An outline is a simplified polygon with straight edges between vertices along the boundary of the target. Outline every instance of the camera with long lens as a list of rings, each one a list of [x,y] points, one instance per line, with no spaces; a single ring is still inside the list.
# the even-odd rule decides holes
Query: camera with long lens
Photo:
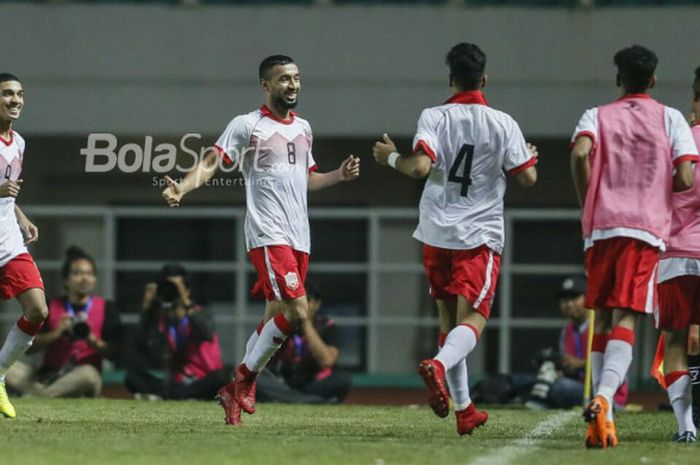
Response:
[[[541,409],[547,408],[550,392],[553,384],[559,377],[558,371],[561,365],[561,355],[554,348],[545,348],[538,352],[533,359],[533,363],[539,368],[536,380],[530,393],[530,400],[526,403],[530,408]]]
[[[157,301],[160,307],[166,310],[171,310],[175,308],[180,300],[180,293],[178,287],[171,281],[167,279],[162,279],[157,282],[157,288],[156,293]]]
[[[72,334],[75,339],[83,340],[87,339],[90,332],[90,328],[87,322],[87,313],[83,312],[78,312],[72,319],[72,325],[71,330]]]

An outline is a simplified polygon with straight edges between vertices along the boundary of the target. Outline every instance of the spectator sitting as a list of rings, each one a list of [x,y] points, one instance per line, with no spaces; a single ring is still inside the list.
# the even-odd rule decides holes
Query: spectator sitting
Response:
[[[350,374],[335,369],[339,354],[337,329],[333,321],[319,313],[321,305],[321,294],[313,282],[308,279],[305,285],[308,302],[308,316],[304,323],[292,333],[281,349],[259,376],[257,383],[257,398],[261,401],[292,403],[327,403],[343,401],[347,395],[351,382]]]
[[[192,303],[189,275],[180,265],[166,265],[159,273],[156,282],[147,285],[144,297],[143,312],[137,338],[137,357],[127,373],[125,383],[127,388],[136,395],[145,395],[168,399],[213,399],[218,389],[230,381],[230,370],[224,370],[218,338],[213,322],[201,306]],[[163,377],[158,375],[148,368],[155,368],[166,373]]]
[[[551,360],[542,360],[540,371],[532,389],[532,400],[526,404],[534,408],[543,408],[547,406],[558,408],[569,408],[582,405],[584,390],[585,369],[587,353],[588,326],[587,311],[584,305],[584,298],[586,291],[586,281],[580,277],[572,277],[564,280],[558,293],[559,305],[562,312],[570,321],[561,333],[559,344],[559,353],[551,356]],[[628,394],[628,385],[626,381],[617,391],[614,398],[616,409],[626,406]]]
[[[36,372],[29,364],[16,363],[7,374],[7,385],[20,392],[42,397],[96,397],[101,393],[102,385],[101,371],[103,358],[115,359],[121,334],[121,325],[118,311],[114,303],[94,294],[96,283],[96,266],[94,260],[80,248],[70,247],[61,271],[67,295],[49,302],[49,315],[41,332],[33,342],[32,352],[45,350],[42,367]]]

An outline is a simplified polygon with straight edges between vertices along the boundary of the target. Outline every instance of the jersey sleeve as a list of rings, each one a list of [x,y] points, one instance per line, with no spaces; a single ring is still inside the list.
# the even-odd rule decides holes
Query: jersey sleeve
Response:
[[[598,111],[596,107],[585,111],[578,123],[571,139],[571,145],[573,146],[577,139],[584,136],[589,137],[592,141],[594,145],[598,139]]]
[[[672,147],[672,155],[674,167],[685,161],[698,162],[700,159],[691,128],[680,111],[666,106],[665,113],[666,130]]]
[[[506,136],[504,163],[503,167],[509,177],[515,175],[533,166],[537,163],[537,158],[533,156],[529,149],[522,133],[517,123],[513,120],[509,120],[508,124],[505,126]]]
[[[234,160],[238,158],[245,150],[249,143],[252,130],[252,126],[249,119],[244,114],[236,117],[231,121],[217,140],[214,146],[215,150],[220,154],[223,159],[225,164],[232,164]]]
[[[18,133],[14,132],[13,133],[16,138],[18,147],[20,154],[20,158],[23,158],[24,153],[26,144],[24,139]]]
[[[438,149],[439,145],[436,130],[440,114],[429,109],[424,109],[419,118],[417,130],[413,140],[413,153],[417,153],[420,149],[429,156],[434,164],[437,160]]]
[[[309,141],[309,150],[307,160],[307,169],[309,174],[318,170],[318,167],[313,156],[312,150],[313,142],[313,135],[309,124],[305,130],[307,134]]]

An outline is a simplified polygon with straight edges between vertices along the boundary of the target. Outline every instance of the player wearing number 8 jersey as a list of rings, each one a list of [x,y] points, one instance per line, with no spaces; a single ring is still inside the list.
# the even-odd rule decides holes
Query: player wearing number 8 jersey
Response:
[[[447,417],[449,408],[446,381],[455,406],[458,434],[467,434],[487,421],[487,412],[477,411],[469,397],[466,357],[473,350],[489,316],[495,290],[504,238],[503,203],[507,176],[515,176],[522,184],[532,186],[536,181],[537,150],[526,143],[518,125],[509,115],[489,107],[481,90],[486,84],[485,68],[486,56],[475,44],[461,43],[451,49],[446,60],[450,68],[450,84],[454,94],[445,104],[424,110],[420,116],[412,155],[401,157],[388,135],[374,145],[374,158],[381,164],[388,164],[404,174],[415,177],[428,177],[420,203],[420,219],[414,237],[423,243],[423,259],[431,294],[437,302],[441,331],[438,356],[420,363],[419,370],[429,390],[431,407],[438,416]]]
[[[162,193],[169,205],[178,206],[183,195],[202,185],[212,177],[220,160],[226,165],[237,164],[245,180],[246,192],[245,236],[249,257],[259,276],[252,292],[267,299],[264,320],[248,339],[244,359],[237,369],[234,381],[220,390],[218,398],[225,411],[227,424],[241,424],[241,410],[252,414],[255,410],[255,384],[257,375],[293,330],[293,323],[305,321],[308,306],[304,286],[310,250],[307,191],[324,189],[342,181],[355,180],[359,175],[359,159],[349,156],[337,170],[327,173],[318,173],[312,154],[312,133],[309,123],[290,110],[296,106],[301,83],[298,66],[291,58],[277,54],[262,61],[259,71],[260,83],[267,101],[259,110],[233,118],[213,148],[180,184],[167,177],[169,187]]]

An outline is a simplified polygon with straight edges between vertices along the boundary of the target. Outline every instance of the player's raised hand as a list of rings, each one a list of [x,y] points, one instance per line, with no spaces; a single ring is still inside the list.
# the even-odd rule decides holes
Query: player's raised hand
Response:
[[[178,207],[180,203],[181,199],[183,195],[181,186],[178,183],[168,176],[164,176],[168,187],[162,191],[162,195],[170,207]]]
[[[373,155],[376,162],[382,165],[388,165],[388,158],[391,153],[397,151],[394,143],[388,135],[389,134],[384,133],[381,141],[374,142],[373,151]]]
[[[351,155],[343,161],[340,167],[340,173],[342,181],[349,181],[354,180],[358,178],[360,174],[360,158],[353,155]]]
[[[527,146],[531,153],[533,157],[537,158],[539,154],[538,153],[537,148],[535,145],[528,143],[527,142]]]
[[[19,179],[15,181],[9,180],[2,184],[0,184],[0,197],[11,197],[16,198],[21,190],[21,185],[23,180]]]

